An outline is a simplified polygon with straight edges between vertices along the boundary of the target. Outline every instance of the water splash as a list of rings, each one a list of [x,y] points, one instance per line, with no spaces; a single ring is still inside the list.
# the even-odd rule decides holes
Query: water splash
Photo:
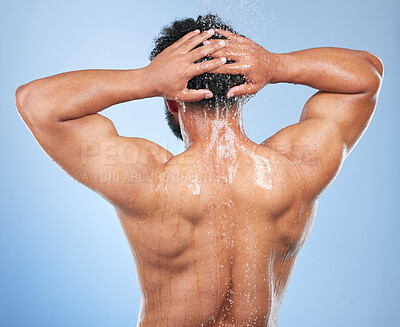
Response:
[[[202,0],[197,3],[199,14],[205,15],[209,13],[216,13],[221,16],[222,19],[228,21],[228,26],[232,26],[245,36],[255,40],[267,40],[269,39],[268,35],[274,33],[275,26],[271,25],[271,21],[277,22],[273,12],[268,6],[266,1],[260,0],[254,0],[250,1],[246,0]]]

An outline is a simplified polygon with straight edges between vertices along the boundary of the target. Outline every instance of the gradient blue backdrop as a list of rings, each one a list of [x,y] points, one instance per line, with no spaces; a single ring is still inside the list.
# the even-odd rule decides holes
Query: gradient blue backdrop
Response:
[[[400,118],[396,93],[400,88],[398,63],[400,22],[400,6],[397,0],[279,1],[123,1],[1,1],[0,6],[0,134],[1,150],[0,171],[2,175],[0,202],[0,326],[52,326],[136,326],[140,295],[129,248],[112,207],[96,194],[73,180],[49,159],[40,148],[18,115],[14,103],[14,92],[19,85],[35,79],[65,71],[92,68],[138,68],[146,65],[153,38],[163,25],[176,18],[195,16],[210,9],[232,20],[234,27],[271,51],[284,52],[319,46],[334,46],[368,50],[382,58],[385,66],[385,77],[375,117],[362,140],[347,160],[338,178],[322,197],[313,230],[297,261],[280,313],[280,327],[397,326],[400,300],[399,266],[399,131],[397,127]],[[265,87],[247,106],[244,115],[246,132],[255,141],[261,141],[281,128],[296,121],[305,102],[315,91],[307,87],[290,85],[273,85]],[[183,145],[174,138],[164,121],[162,99],[157,98],[118,105],[103,112],[114,121],[120,134],[148,138],[166,147],[175,154],[183,150]]]

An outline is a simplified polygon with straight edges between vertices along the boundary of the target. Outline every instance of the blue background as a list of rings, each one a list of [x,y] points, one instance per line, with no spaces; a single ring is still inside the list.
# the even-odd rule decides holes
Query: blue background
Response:
[[[161,27],[176,18],[193,17],[210,9],[231,20],[237,30],[274,52],[287,52],[311,47],[332,46],[369,50],[384,60],[385,76],[376,113],[364,137],[345,163],[339,176],[322,197],[313,230],[298,258],[281,310],[279,326],[395,326],[400,302],[399,223],[399,106],[395,93],[399,92],[400,6],[397,0],[281,1],[122,1],[1,1],[0,6],[0,128],[1,156],[0,165],[2,177],[0,193],[0,326],[132,326],[136,324],[140,298],[132,257],[113,208],[101,198],[72,179],[48,158],[38,145],[18,115],[14,102],[14,92],[18,86],[31,80],[66,71],[93,68],[125,69],[142,67],[148,64],[147,56]],[[244,113],[245,128],[250,138],[258,143],[285,126],[297,121],[304,103],[315,91],[307,87],[290,85],[269,85],[249,102]],[[145,137],[160,144],[176,154],[185,148],[170,132],[164,120],[162,99],[158,98],[122,104],[105,111],[122,135]]]

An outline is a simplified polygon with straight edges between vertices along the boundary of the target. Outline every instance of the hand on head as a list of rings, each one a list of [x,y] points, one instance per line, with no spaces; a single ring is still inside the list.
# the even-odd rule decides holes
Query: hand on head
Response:
[[[276,67],[276,59],[274,55],[256,43],[249,39],[230,32],[229,31],[216,29],[217,33],[227,38],[225,47],[211,54],[210,57],[217,58],[225,58],[234,62],[219,67],[211,71],[211,73],[241,75],[245,77],[247,83],[234,87],[228,91],[227,97],[235,96],[238,97],[245,95],[258,93],[257,92],[271,81]]]
[[[223,48],[227,42],[224,40],[199,47],[195,49],[194,48],[212,36],[216,32],[212,29],[200,34],[198,30],[190,32],[156,56],[146,69],[150,79],[154,81],[153,85],[155,93],[160,96],[177,101],[186,102],[194,102],[199,101],[205,98],[211,98],[213,95],[211,91],[205,89],[201,90],[188,90],[187,85],[188,81],[194,77],[211,71],[225,64],[226,60],[223,56],[215,59],[195,64],[194,62],[215,52]]]
[[[238,97],[249,94],[255,94],[271,80],[276,65],[274,56],[262,47],[251,40],[225,30],[212,29],[200,34],[199,30],[190,32],[156,56],[152,62],[146,68],[149,78],[152,82],[155,94],[171,100],[182,102],[196,102],[213,96],[212,91],[205,89],[196,90],[187,88],[188,81],[194,77],[208,72],[218,74],[241,75],[245,77],[247,83],[231,88],[226,97]],[[225,37],[227,40],[216,39],[208,40],[216,32]],[[201,62],[196,64],[197,60],[208,56],[216,59]],[[203,46],[197,48],[202,42]],[[226,63],[228,59],[232,63]]]

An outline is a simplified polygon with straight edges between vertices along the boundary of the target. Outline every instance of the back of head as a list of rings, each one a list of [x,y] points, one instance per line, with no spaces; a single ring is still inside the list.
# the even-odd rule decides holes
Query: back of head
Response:
[[[200,110],[205,108],[230,107],[238,103],[238,97],[227,98],[226,94],[230,88],[245,83],[245,77],[238,75],[233,75],[205,73],[189,80],[188,85],[188,89],[208,89],[213,92],[214,97],[209,99],[204,99],[198,102],[191,103],[191,106]],[[204,16],[200,16],[195,20],[191,18],[176,20],[169,25],[163,27],[158,37],[154,39],[155,45],[154,49],[150,53],[149,59],[152,60],[165,49],[177,41],[191,31],[198,29],[202,32],[212,28],[223,29],[231,32],[237,34],[228,24],[222,22],[221,18],[217,15],[213,14],[209,14]],[[180,129],[174,120],[173,116],[166,107],[167,121],[173,132],[178,138],[182,139]],[[216,33],[209,39],[225,39],[225,37]],[[195,62],[197,63],[214,59],[210,57],[205,57]],[[229,59],[227,63],[233,63]],[[202,46],[201,44],[196,47]]]

